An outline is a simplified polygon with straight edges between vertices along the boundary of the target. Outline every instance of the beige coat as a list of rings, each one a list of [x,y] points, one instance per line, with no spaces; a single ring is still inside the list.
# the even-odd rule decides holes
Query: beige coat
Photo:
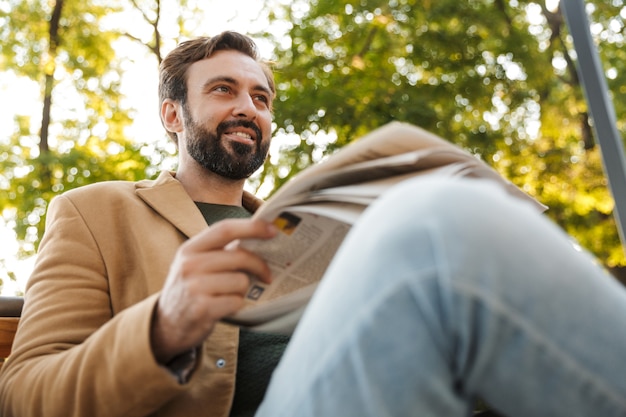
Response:
[[[68,192],[54,200],[49,206],[45,236],[42,241],[35,269],[29,281],[23,314],[11,357],[4,365],[0,374],[0,415],[4,417],[45,416],[49,417],[183,416],[227,416],[232,402],[237,361],[238,331],[236,327],[220,324],[203,346],[204,352],[189,383],[181,386],[170,373],[154,361],[149,344],[150,321],[158,292],[161,288],[176,250],[182,242],[207,227],[203,217],[180,183],[166,171],[155,181],[99,183]],[[246,192],[243,205],[251,211],[256,210],[261,201]],[[225,360],[225,367],[216,366],[217,360]]]

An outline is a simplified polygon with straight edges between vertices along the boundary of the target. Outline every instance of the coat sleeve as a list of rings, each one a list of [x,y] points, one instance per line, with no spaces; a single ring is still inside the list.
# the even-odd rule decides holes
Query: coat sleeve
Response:
[[[41,244],[35,268],[27,286],[24,309],[11,356],[3,366],[0,375],[0,416],[26,416],[45,415],[50,417],[93,416],[144,416],[150,414],[186,388],[154,360],[149,343],[150,321],[157,297],[153,295],[113,316],[106,269],[96,242],[80,213],[67,197],[56,197],[49,207],[45,236]]]

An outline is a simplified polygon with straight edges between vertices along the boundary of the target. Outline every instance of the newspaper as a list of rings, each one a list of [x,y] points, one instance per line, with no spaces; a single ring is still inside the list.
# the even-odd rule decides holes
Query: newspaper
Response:
[[[250,239],[239,242],[241,246],[262,256],[272,271],[272,283],[268,285],[252,278],[244,307],[236,314],[224,321],[259,331],[287,334],[292,332],[332,259],[353,224],[357,222],[362,212],[385,191],[404,180],[418,176],[430,175],[452,177],[488,178],[498,182],[514,196],[532,202],[541,212],[547,208],[529,196],[473,155],[425,130],[405,123],[393,122],[348,145],[322,163],[308,168],[292,179],[258,209],[253,217],[275,223],[279,230],[278,236],[268,241]]]

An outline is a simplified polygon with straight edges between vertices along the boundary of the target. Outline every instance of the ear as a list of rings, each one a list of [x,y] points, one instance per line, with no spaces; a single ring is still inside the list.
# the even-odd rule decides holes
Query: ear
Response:
[[[182,132],[184,124],[183,121],[182,108],[179,102],[168,98],[164,100],[161,106],[161,119],[164,126],[169,132],[178,133]]]

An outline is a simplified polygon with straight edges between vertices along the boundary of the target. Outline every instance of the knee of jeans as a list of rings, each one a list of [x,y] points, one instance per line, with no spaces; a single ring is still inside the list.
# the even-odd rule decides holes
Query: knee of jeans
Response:
[[[479,221],[483,217],[497,216],[502,211],[500,207],[513,197],[508,196],[501,186],[489,180],[457,178],[437,178],[419,177],[401,183],[391,189],[381,197],[379,204],[384,206],[384,210],[393,213],[399,221],[406,221],[406,216],[416,221],[424,217],[441,219],[444,223],[448,219],[461,219],[465,222],[470,221]],[[490,212],[490,216],[483,215]],[[394,217],[388,216],[392,221]]]
[[[420,178],[407,181],[395,187],[382,197],[375,208],[368,215],[367,223],[377,225],[367,232],[385,242],[396,241],[396,246],[415,246],[417,236],[426,234],[434,252],[451,265],[467,263],[471,260],[489,259],[495,256],[507,257],[508,248],[517,245],[509,240],[514,239],[515,230],[518,236],[529,211],[534,211],[528,204],[525,210],[518,207],[525,204],[522,200],[512,197],[498,184],[489,180],[465,179],[437,179]]]

